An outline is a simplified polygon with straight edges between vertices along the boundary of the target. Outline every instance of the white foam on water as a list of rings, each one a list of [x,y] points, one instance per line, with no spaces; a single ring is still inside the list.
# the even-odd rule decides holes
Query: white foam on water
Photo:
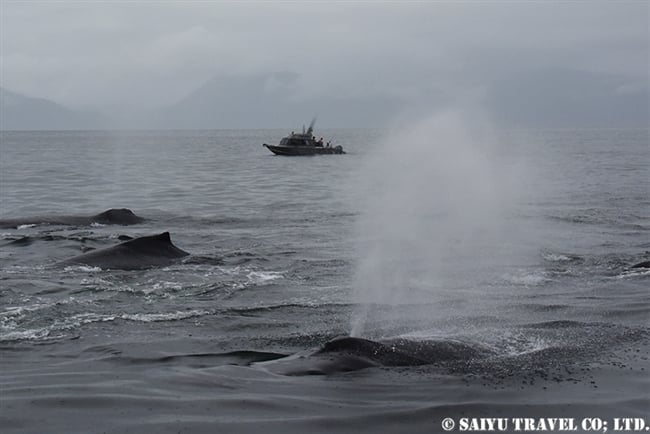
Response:
[[[276,280],[281,279],[285,276],[280,272],[272,271],[251,271],[246,275],[250,283],[259,285]]]
[[[7,307],[4,311],[0,312],[0,319],[7,318],[24,317],[25,313],[32,312],[41,309],[50,305],[42,304],[35,304],[30,306],[21,306]]]
[[[635,278],[647,276],[650,276],[650,269],[646,268],[634,268],[636,269],[632,269],[626,270],[615,276],[614,278],[619,279]]]
[[[71,266],[68,266],[64,267],[63,271],[66,272],[78,272],[95,273],[103,271],[100,267],[96,267],[84,265],[75,265]]]
[[[59,335],[53,336],[52,332],[62,332],[76,329],[88,324],[107,322],[121,320],[150,323],[151,322],[158,322],[182,320],[211,314],[211,312],[206,310],[190,310],[186,311],[178,311],[166,313],[132,313],[110,314],[101,314],[89,312],[72,315],[62,320],[58,320],[49,326],[24,330],[16,330],[17,325],[10,322],[6,328],[3,323],[0,332],[0,341],[36,340],[45,339],[56,339],[64,337],[64,335]],[[16,308],[6,312],[9,315],[18,315],[28,309]]]
[[[507,282],[511,284],[524,286],[528,287],[533,286],[541,286],[545,284],[551,280],[544,271],[534,272],[529,272],[523,271],[519,273],[511,274],[507,273],[503,275],[503,279]]]
[[[519,334],[515,334],[509,335],[506,333],[505,339],[499,343],[500,350],[506,354],[512,356],[522,355],[539,351],[552,347],[554,343],[541,337]]]
[[[92,313],[81,313],[70,317],[64,321],[58,324],[60,329],[64,329],[64,330],[78,327],[82,325],[99,322],[108,322],[113,321],[117,318],[115,315],[111,315]]]
[[[37,340],[44,339],[50,337],[50,330],[49,326],[44,328],[40,328],[21,331],[12,331],[5,333],[0,333],[0,342],[14,341],[31,340]]]
[[[180,290],[184,287],[183,286],[182,284],[178,282],[166,281],[161,281],[154,284],[150,292],[169,289],[174,290]],[[149,292],[145,291],[143,292],[147,293]]]
[[[568,256],[562,254],[550,253],[543,253],[542,256],[544,260],[551,262],[567,262],[572,260],[572,258]]]
[[[111,282],[105,279],[98,277],[92,277],[90,278],[82,278],[80,282],[80,285],[85,286],[94,286],[99,287],[103,289],[106,289],[111,287],[115,285]],[[95,271],[97,270],[93,270],[93,272]]]
[[[24,306],[14,306],[5,308],[5,310],[0,312],[0,329],[5,330],[14,330],[19,327],[19,322],[32,312],[35,312],[52,307],[56,304],[66,304],[70,302],[70,300],[63,300],[59,302],[47,303],[36,303]]]
[[[148,313],[126,314],[119,315],[120,319],[143,322],[156,322],[180,320],[208,315],[212,312],[205,310],[190,310],[188,311],[179,311],[167,313],[154,313],[156,314]]]
[[[28,274],[33,275],[35,271],[42,271],[46,269],[46,267],[42,265],[27,266],[13,265],[4,269],[3,272],[7,274]]]
[[[236,266],[234,267],[217,267],[217,268],[221,274],[235,279],[230,286],[234,289],[238,290],[255,285],[264,285],[280,279],[284,278],[284,271],[260,270],[242,266]]]

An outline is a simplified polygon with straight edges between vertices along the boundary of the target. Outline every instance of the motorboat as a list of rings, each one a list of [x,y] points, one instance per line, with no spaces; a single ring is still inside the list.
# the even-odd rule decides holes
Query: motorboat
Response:
[[[313,133],[313,128],[315,123],[315,119],[313,119],[307,130],[303,128],[302,133],[298,133],[292,132],[289,136],[283,137],[278,145],[270,145],[265,143],[262,145],[277,155],[290,156],[305,156],[318,155],[345,154],[341,145],[333,146],[330,141],[324,144],[322,138],[317,140]]]

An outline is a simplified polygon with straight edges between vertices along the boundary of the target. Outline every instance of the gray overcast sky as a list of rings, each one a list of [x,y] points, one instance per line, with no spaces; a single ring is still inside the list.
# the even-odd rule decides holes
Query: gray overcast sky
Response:
[[[457,99],[516,99],[520,91],[503,89],[509,81],[517,82],[522,89],[539,84],[542,89],[558,86],[575,87],[572,83],[596,80],[593,89],[609,82],[611,95],[648,94],[648,2],[565,2],[339,2],[245,2],[79,1],[39,2],[2,0],[1,87],[27,95],[47,98],[72,107],[106,108],[125,105],[150,108],[172,104],[215,76],[235,76],[289,71],[298,75],[291,92],[296,101],[323,97],[386,96],[419,105],[434,104]],[[522,98],[536,98],[545,94],[542,90]]]

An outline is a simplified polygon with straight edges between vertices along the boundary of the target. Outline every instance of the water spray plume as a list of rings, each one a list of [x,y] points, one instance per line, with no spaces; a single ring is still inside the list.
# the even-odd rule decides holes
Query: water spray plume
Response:
[[[411,127],[390,135],[378,148],[362,170],[360,189],[362,211],[357,223],[359,264],[356,273],[353,300],[357,307],[352,316],[351,336],[376,336],[372,325],[398,321],[405,310],[395,308],[400,306],[430,304],[434,307],[447,291],[475,289],[487,270],[507,261],[511,254],[507,241],[511,228],[507,219],[516,194],[510,171],[497,159],[498,149],[489,127],[466,123],[460,113],[446,113],[425,120]]]

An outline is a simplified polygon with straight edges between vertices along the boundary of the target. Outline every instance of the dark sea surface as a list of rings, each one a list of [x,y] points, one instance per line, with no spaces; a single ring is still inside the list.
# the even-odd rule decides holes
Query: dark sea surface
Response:
[[[505,131],[494,135],[497,148],[482,149],[481,139],[432,129],[403,139],[383,130],[328,130],[316,132],[342,145],[349,154],[312,157],[274,157],[260,144],[277,142],[288,131],[260,130],[83,132],[0,132],[0,219],[61,215],[94,215],[110,208],[128,208],[147,221],[134,225],[27,225],[0,230],[0,432],[5,433],[186,433],[311,432],[440,433],[443,418],[480,417],[571,417],[598,417],[612,425],[614,417],[643,417],[650,425],[650,269],[630,267],[650,258],[650,156],[648,130]],[[121,236],[136,237],[170,231],[172,242],[191,255],[167,266],[131,272],[57,263],[81,253],[118,244]],[[377,350],[317,352],[329,340],[352,333],[409,356],[396,360]]]

